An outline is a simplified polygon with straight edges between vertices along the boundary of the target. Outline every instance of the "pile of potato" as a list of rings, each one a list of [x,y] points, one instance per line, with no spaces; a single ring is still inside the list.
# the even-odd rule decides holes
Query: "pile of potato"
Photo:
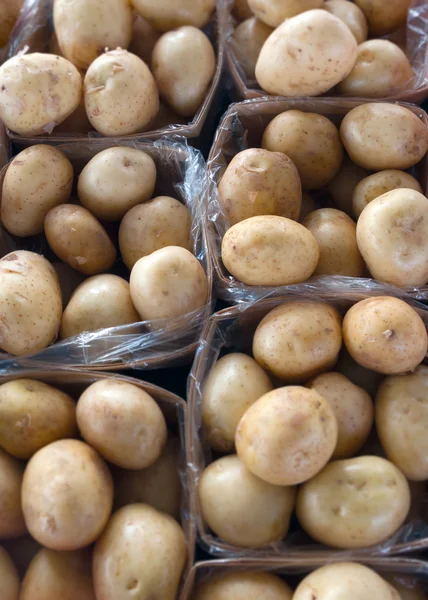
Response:
[[[84,167],[77,180],[77,198],[72,196],[75,174],[72,164],[60,149],[46,145],[34,145],[24,150],[11,161],[4,176],[0,214],[3,227],[11,234],[18,237],[15,247],[31,243],[29,237],[44,234],[55,261],[53,265],[40,254],[18,249],[0,258],[0,350],[19,356],[35,352],[48,346],[59,337],[65,339],[84,332],[153,320],[179,318],[204,306],[209,294],[207,278],[203,268],[193,253],[192,218],[188,208],[176,199],[166,196],[153,197],[157,175],[156,163],[147,153],[131,147],[115,146],[98,153]],[[107,272],[117,265],[117,250],[110,236],[116,233],[122,259],[130,273],[129,280]]]
[[[384,98],[415,86],[415,74],[405,52],[405,42],[397,44],[381,37],[393,32],[405,25],[412,0],[395,0],[389,3],[382,0],[305,0],[246,0],[235,2],[235,16],[241,21],[232,34],[232,48],[246,76],[251,79],[256,79],[261,88],[269,94],[287,96],[315,96],[326,93],[371,98]]]
[[[187,560],[187,546],[185,534],[179,524],[182,491],[179,473],[180,442],[176,436],[168,431],[164,416],[156,401],[138,385],[115,378],[97,380],[85,389],[77,401],[60,389],[33,379],[12,380],[0,385],[0,543],[0,576],[2,600],[72,600],[116,600],[127,597],[175,599],[181,576]],[[30,555],[24,561],[25,575],[20,585],[17,570],[7,552],[8,548],[20,564],[27,551]]]
[[[406,288],[422,286],[428,282],[428,204],[425,191],[415,177],[418,167],[414,168],[426,155],[428,147],[428,131],[423,121],[405,106],[378,102],[358,105],[347,113],[338,128],[330,119],[321,114],[291,109],[277,115],[267,126],[262,136],[260,148],[250,148],[237,153],[229,163],[218,184],[219,208],[225,215],[230,226],[222,239],[221,256],[224,266],[235,279],[249,286],[282,286],[304,282],[313,275],[360,277],[371,276],[378,281]]]
[[[195,115],[203,103],[216,69],[216,55],[210,40],[201,29],[210,21],[215,8],[215,0],[131,0],[55,0],[53,8],[54,34],[49,54],[35,53],[21,53],[7,61],[0,69],[0,117],[9,129],[22,136],[36,136],[52,132],[54,128],[70,117],[69,130],[84,133],[92,128],[104,136],[120,136],[141,132],[155,126],[160,108],[159,96],[166,104],[167,119],[171,124]]]
[[[428,368],[421,365],[427,354],[428,335],[423,320],[412,306],[397,298],[382,296],[363,300],[353,305],[342,318],[334,306],[319,301],[293,300],[280,304],[266,315],[257,326],[252,343],[252,356],[234,352],[224,355],[213,367],[202,387],[201,414],[203,437],[214,452],[214,459],[199,476],[198,489],[200,509],[205,523],[220,540],[234,547],[253,549],[279,542],[287,537],[291,517],[295,511],[299,524],[312,540],[334,548],[355,549],[380,544],[396,533],[405,522],[411,506],[410,482],[428,482],[428,404],[426,400]],[[379,442],[369,438],[375,424]]]

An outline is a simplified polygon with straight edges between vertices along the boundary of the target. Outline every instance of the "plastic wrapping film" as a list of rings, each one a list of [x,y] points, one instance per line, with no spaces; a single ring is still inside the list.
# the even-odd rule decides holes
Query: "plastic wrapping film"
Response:
[[[398,100],[416,103],[420,103],[428,97],[428,5],[426,0],[414,0],[408,14],[407,27],[403,28],[384,37],[399,45],[404,50],[415,73],[415,78],[411,88],[397,92],[387,98],[391,100]],[[226,67],[230,77],[233,89],[237,99],[242,100],[266,96],[266,92],[261,89],[257,81],[246,76],[239,59],[239,49],[232,36],[235,28],[239,23],[235,18],[232,12],[234,0],[225,0],[222,9],[225,13],[221,22],[225,23]],[[333,96],[335,91],[331,90],[324,96]]]
[[[259,286],[249,286],[239,281],[228,273],[221,260],[221,241],[230,224],[219,200],[218,185],[231,159],[239,152],[247,148],[260,147],[263,133],[269,122],[277,115],[288,110],[298,110],[317,113],[326,116],[338,126],[346,114],[364,101],[352,99],[332,99],[322,98],[288,99],[273,97],[259,100],[249,100],[231,105],[219,124],[207,163],[209,183],[208,226],[208,243],[214,266],[214,280],[218,297],[232,303],[254,301],[273,295],[298,294],[324,292],[328,286],[333,294],[338,295],[342,293],[358,291],[372,295],[387,294],[404,296],[409,295],[421,300],[428,298],[428,286],[419,289],[415,288],[405,290],[367,278],[357,278],[337,276],[317,276],[298,284],[277,287]],[[428,187],[428,154],[410,171],[418,180],[425,195]],[[428,128],[428,115],[420,108],[410,104],[400,103],[419,117]]]
[[[189,477],[191,509],[196,523],[198,539],[203,548],[215,556],[268,557],[300,559],[306,556],[339,560],[358,560],[362,557],[415,552],[428,549],[428,481],[421,484],[410,483],[412,494],[412,504],[406,523],[389,539],[375,547],[352,550],[340,550],[321,545],[310,539],[294,521],[286,539],[258,549],[238,547],[223,541],[210,531],[203,519],[197,491],[199,480],[204,469],[214,460],[220,456],[211,450],[205,438],[201,420],[201,411],[202,399],[207,378],[220,356],[232,352],[241,352],[252,355],[251,351],[253,335],[261,319],[275,307],[289,301],[315,301],[326,302],[337,308],[342,315],[355,303],[369,296],[358,293],[337,296],[330,290],[326,290],[326,294],[307,294],[301,297],[270,298],[248,305],[241,304],[215,313],[208,321],[203,332],[188,381],[189,427],[189,438],[191,442],[189,449]],[[358,455],[379,453],[379,446],[377,436],[371,437]],[[428,330],[428,310],[416,301],[408,300],[409,304],[418,311]],[[361,374],[357,373],[358,380],[353,382],[361,386]],[[379,385],[381,378],[380,374],[375,383]]]
[[[62,370],[41,369],[37,370],[20,370],[13,373],[5,373],[0,367],[1,384],[18,379],[32,379],[43,382],[58,388],[67,393],[77,401],[79,397],[88,386],[100,380],[113,379],[129,383],[141,388],[155,400],[164,415],[169,431],[173,433],[178,437],[180,444],[179,466],[182,489],[181,524],[185,533],[188,545],[188,558],[183,576],[183,581],[194,562],[195,542],[195,529],[193,521],[190,516],[188,486],[186,469],[188,440],[188,417],[187,406],[183,399],[162,388],[135,378],[112,373],[88,372],[76,369]],[[4,546],[7,548],[7,541]]]
[[[221,20],[226,17],[223,8],[223,0],[216,0],[216,11],[211,21],[203,30],[212,42],[216,55],[217,60],[215,73],[203,103],[190,122],[185,118],[180,117],[177,122],[171,124],[169,108],[165,111],[161,110],[157,118],[149,130],[139,133],[123,136],[119,138],[138,139],[158,139],[166,135],[178,135],[188,138],[195,138],[199,136],[205,123],[209,124],[215,117],[217,109],[216,105],[221,93],[220,85],[224,62],[224,39],[223,32],[225,28]],[[28,52],[48,52],[49,43],[53,32],[52,14],[53,0],[24,0],[24,5],[17,23],[13,31],[7,50],[8,59],[28,47]],[[38,143],[43,140],[56,144],[74,140],[85,141],[89,138],[103,137],[95,131],[86,132],[61,131],[61,127],[56,129],[49,135],[33,137],[20,136],[12,132],[8,131],[9,136],[14,142],[23,144]]]
[[[73,143],[58,146],[72,162],[76,176],[94,155],[111,146],[127,146],[141,150],[152,156],[157,168],[157,180],[154,195],[167,195],[176,197],[189,208],[192,218],[192,235],[194,243],[193,252],[204,268],[208,280],[209,294],[207,304],[200,309],[182,317],[152,321],[147,321],[84,333],[56,343],[32,355],[16,358],[0,352],[0,367],[28,366],[42,365],[116,370],[122,368],[148,368],[169,367],[190,362],[203,325],[212,311],[212,265],[206,242],[206,175],[205,164],[200,152],[188,146],[182,137],[168,140],[158,140],[152,143],[126,140],[120,142],[107,139],[92,140],[85,143]],[[0,226],[0,257],[16,250],[31,250],[44,255],[52,262],[60,262],[51,251],[43,235],[30,238],[19,238],[12,236]],[[129,271],[119,262],[113,267],[116,274],[127,276]],[[0,173],[0,189],[7,169],[6,165]],[[0,147],[0,157],[5,157],[4,147]]]

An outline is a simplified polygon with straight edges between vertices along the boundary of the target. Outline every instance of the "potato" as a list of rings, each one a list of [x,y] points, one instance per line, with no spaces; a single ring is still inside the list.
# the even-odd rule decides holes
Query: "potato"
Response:
[[[132,32],[132,39],[129,48],[129,52],[136,55],[148,65],[151,64],[152,55],[154,47],[161,35],[158,31],[157,31],[144,19],[140,16],[138,14],[134,20]]]
[[[331,459],[343,459],[355,456],[365,443],[373,426],[374,418],[374,410],[373,403],[368,393],[363,389],[354,384],[342,374],[337,372],[330,372],[319,375],[308,383],[307,387],[315,391],[328,401],[336,416],[338,427],[338,437],[336,446]]]
[[[155,118],[159,110],[159,97],[155,80],[148,67],[141,59],[125,50],[118,49],[107,52],[93,61],[87,70],[84,82],[84,98],[87,115],[93,127],[104,136],[121,136],[142,131],[148,127]]]
[[[426,154],[428,147],[428,132],[422,121],[412,112],[403,106],[383,102],[362,104],[352,109],[344,118],[340,127],[340,134],[342,142],[350,157],[355,163],[364,168],[377,171],[388,169],[408,169],[420,161]]]
[[[5,549],[0,546],[0,576],[2,596],[2,600],[18,600],[21,598],[19,592],[20,584],[17,570]]]
[[[278,27],[284,20],[295,16],[305,11],[313,9],[318,9],[323,7],[323,0],[248,0],[248,5],[255,16],[273,28]]]
[[[348,310],[343,321],[343,339],[348,351],[355,361],[367,368],[385,374],[398,374],[414,370],[422,361],[426,355],[428,341],[426,329],[423,320],[415,310],[405,302],[397,298],[385,296],[368,298],[357,303]]]
[[[80,206],[68,204],[59,206],[49,211],[45,220],[45,234],[50,247],[59,258],[78,271],[87,275],[94,275],[107,270],[112,266],[116,259],[116,250],[107,233],[98,220],[87,210]]]
[[[1,500],[0,507],[0,539],[5,539],[18,537],[26,533],[26,527],[21,507],[21,492],[24,467],[22,463],[6,453],[4,450],[0,449],[0,496]]]
[[[191,25],[198,28],[204,27],[210,19],[215,7],[215,0],[157,0],[157,3],[150,0],[131,0],[134,9],[156,29],[163,32],[169,31],[185,25]]]
[[[115,479],[115,507],[120,508],[128,504],[145,503],[164,513],[168,514],[178,519],[180,515],[182,492],[179,469],[180,445],[178,438],[174,436],[169,436],[161,455],[151,466],[142,470],[122,470],[117,473]]]
[[[51,264],[44,258],[36,253],[20,250],[6,255],[0,261],[0,349],[11,354],[18,356],[36,352],[48,346],[57,338],[62,312],[62,301],[58,278]]]
[[[375,572],[371,569],[361,564],[349,562],[336,562],[322,567],[314,571],[304,578],[297,588],[292,600],[309,600],[316,589],[316,600],[338,600],[341,598],[349,598],[353,600],[358,600],[366,598],[368,593],[377,600],[393,600],[388,584]]]
[[[203,518],[216,535],[226,542],[235,546],[250,548],[257,548],[280,540],[287,535],[295,500],[295,488],[272,485],[253,475],[235,454],[221,458],[210,464],[200,477],[198,491]]]
[[[255,216],[240,222],[228,229],[222,241],[221,256],[224,266],[238,280],[248,285],[278,286],[299,283],[307,280],[313,273],[317,265],[319,257],[319,247],[313,235],[302,225],[290,219],[279,216],[268,215],[264,216]],[[286,256],[287,260],[282,259]]]
[[[146,203],[136,206],[129,210],[123,218],[119,230],[119,243],[122,260],[131,271],[138,259],[149,255],[157,250],[170,246],[180,246],[191,252],[193,245],[193,241],[191,233],[192,223],[192,218],[188,208],[179,201],[167,196],[159,196]]]
[[[61,57],[53,55],[38,53],[23,54],[19,53],[0,66],[0,87],[2,91],[0,98],[0,117],[6,126],[17,134],[24,136],[40,135],[50,133],[55,126],[63,122],[79,105],[82,95],[82,79],[80,73],[73,64]]]
[[[69,395],[45,383],[29,379],[17,379],[0,385],[0,445],[10,454],[21,459],[28,459],[39,449],[56,440],[76,436],[77,430],[75,413],[76,407],[75,403]]]
[[[395,189],[406,188],[414,190],[422,193],[422,189],[419,183],[414,177],[407,173],[399,170],[390,169],[378,172],[368,176],[361,180],[355,187],[352,197],[352,206],[354,216],[358,219],[364,209],[371,201],[380,196]]]
[[[233,49],[241,67],[247,77],[251,79],[255,79],[255,68],[262,46],[273,31],[273,29],[257,18],[253,17],[247,19],[237,26],[232,35]]]
[[[302,223],[314,236],[319,246],[320,256],[318,264],[314,272],[315,275],[337,275],[353,277],[362,277],[364,270],[364,262],[357,245],[356,232],[356,226],[353,220],[344,212],[331,208],[323,208],[310,213]]]
[[[262,147],[274,152],[281,152],[287,155],[296,166],[304,189],[319,189],[327,185],[338,174],[343,158],[343,149],[336,126],[327,118],[321,115],[313,113],[307,113],[297,110],[288,110],[274,117],[263,133]]]
[[[165,101],[178,115],[188,117],[193,116],[204,102],[211,81],[214,75],[216,67],[216,57],[210,40],[202,31],[191,26],[184,26],[170,32],[163,34],[154,47],[152,57],[152,71],[161,96]]]
[[[241,571],[237,572],[228,572],[203,582],[198,583],[192,600],[260,600],[262,597],[265,600],[292,600],[293,593],[290,587],[281,579],[278,576],[268,572],[248,571]]]
[[[347,377],[351,382],[367,391],[369,395],[373,398],[377,391],[379,385],[383,378],[382,375],[374,371],[369,370],[357,363],[350,355],[345,347],[343,347],[339,356],[339,359],[336,365],[336,370]]]
[[[352,162],[346,154],[339,172],[335,177],[328,185],[328,190],[332,198],[335,206],[350,216],[354,218],[353,205],[353,193],[358,183],[369,175],[369,172]]]
[[[203,268],[197,259],[186,249],[176,246],[168,246],[138,260],[131,271],[130,284],[131,298],[142,320],[169,319],[180,317],[202,308],[208,300],[208,281]]]
[[[77,404],[77,422],[83,438],[105,458],[110,462],[123,468],[132,469],[141,469],[149,467],[160,457],[167,440],[167,429],[164,416],[158,405],[152,397],[142,389],[132,384],[112,379],[104,379],[94,383],[87,388],[80,397]]]
[[[80,69],[86,70],[94,60],[108,48],[113,49],[118,47],[127,48],[131,42],[133,16],[129,0],[92,0],[88,2],[84,0],[55,0],[53,11],[54,26],[59,45],[65,57]]]
[[[28,462],[23,479],[21,499],[25,522],[31,535],[45,547],[55,550],[75,550],[90,545],[98,538],[106,524],[111,512],[113,500],[113,485],[111,475],[105,463],[93,449],[81,441],[68,439],[54,442],[38,451]]]
[[[426,244],[428,233],[428,202],[427,198],[415,190],[405,188],[393,190],[374,199],[365,207],[358,220],[357,227],[357,240],[359,249],[373,277],[378,280],[402,287],[415,287],[423,285],[428,282],[428,248]]]
[[[364,13],[368,21],[369,29],[370,34],[374,36],[382,36],[397,29],[406,23],[409,8],[411,4],[411,0],[392,0],[386,4],[383,0],[355,0],[356,5],[360,7]]]
[[[299,222],[302,223],[307,216],[313,211],[317,209],[317,205],[311,194],[307,192],[302,192],[302,201],[299,218]]]
[[[78,195],[82,204],[99,219],[110,221],[120,220],[131,207],[151,199],[156,183],[156,166],[153,160],[146,152],[130,147],[118,146],[107,149],[96,154],[87,164],[79,176],[78,185]]]
[[[164,600],[176,600],[178,588],[187,557],[186,539],[181,528],[173,518],[144,504],[134,504],[121,509],[114,514],[96,545],[93,558],[93,574],[96,597],[105,600],[124,600],[132,597],[144,599],[157,598]]]
[[[356,61],[352,70],[338,85],[337,92],[343,95],[356,96],[368,98],[385,98],[396,92],[412,87],[414,77],[414,73],[409,61],[404,52],[395,44],[387,40],[376,39],[367,41],[358,46]]]
[[[316,541],[337,548],[349,549],[366,547],[381,543],[391,536],[403,525],[410,507],[410,493],[408,483],[404,476],[391,462],[376,456],[362,456],[355,458],[332,462],[312,479],[301,486],[298,493],[296,511],[299,522],[305,531]]]
[[[272,152],[258,148],[251,148],[238,153],[229,164],[218,185],[219,199],[231,225],[255,216],[270,215],[277,215],[294,220],[298,219],[300,213],[302,193],[299,174],[295,165],[286,155],[279,152]]]
[[[324,10],[311,10],[286,20],[275,30],[262,47],[255,69],[256,78],[262,89],[270,94],[290,97],[305,96],[317,96],[329,90],[342,80],[351,70],[356,59],[357,43],[349,28],[338,18]]]
[[[61,151],[48,145],[34,145],[20,152],[11,162],[4,177],[1,201],[1,220],[4,227],[14,235],[22,237],[35,235],[43,232],[45,215],[53,208],[68,201],[71,195],[73,179],[73,168],[70,162]]]
[[[308,302],[291,301],[283,304],[270,311],[262,320],[256,330],[253,341],[253,354],[259,365],[281,379],[293,382],[305,381],[324,371],[331,369],[335,363],[342,344],[341,323],[341,317],[335,308],[321,302],[308,301]]]
[[[267,375],[254,359],[242,353],[231,353],[219,359],[212,369],[204,386],[201,409],[204,434],[210,446],[220,452],[232,452],[234,449],[235,435],[238,424],[247,409],[257,400],[272,389],[272,384]]]
[[[59,552],[47,549],[41,549],[33,559],[25,575],[22,585],[20,600],[45,600],[49,598],[55,598],[63,600],[95,600],[91,574],[91,555],[86,549],[72,552]]]
[[[0,26],[0,48],[3,48],[7,44],[9,37],[18,18],[24,0],[1,0],[0,7],[2,18]],[[9,600],[8,596],[5,600]]]
[[[344,22],[349,28],[353,34],[358,44],[360,44],[367,40],[368,34],[368,23],[362,10],[355,4],[346,0],[328,0],[324,3],[323,8]]]

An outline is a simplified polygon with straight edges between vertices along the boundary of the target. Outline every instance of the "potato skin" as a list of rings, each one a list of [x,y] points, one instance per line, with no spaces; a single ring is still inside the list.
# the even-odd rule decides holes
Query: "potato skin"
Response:
[[[248,5],[254,15],[273,28],[278,27],[284,20],[295,16],[303,12],[314,9],[319,9],[323,7],[323,0],[248,0]]]
[[[370,34],[374,36],[382,36],[395,30],[406,23],[409,8],[411,4],[411,0],[392,0],[386,4],[381,0],[355,0],[356,5],[359,6],[364,13],[368,22]]]
[[[2,449],[0,449],[0,495],[1,499],[0,512],[0,539],[15,538],[25,534],[27,530],[21,506],[21,492],[24,469],[24,465],[15,458],[9,455]]]
[[[232,35],[233,50],[239,61],[241,67],[248,78],[255,79],[255,68],[262,46],[273,31],[273,29],[257,18],[253,17],[245,20],[237,26]]]
[[[208,22],[215,8],[215,0],[159,0],[155,3],[150,0],[131,0],[134,9],[156,29],[161,32],[165,32],[182,26],[189,25],[199,28],[204,27]]]
[[[2,587],[2,600],[19,600],[20,596],[20,585],[18,573],[15,566],[5,549],[0,546],[0,579]]]
[[[355,4],[346,0],[328,0],[324,3],[323,8],[344,22],[349,28],[353,34],[358,44],[360,44],[367,40],[368,34],[368,23],[362,10]]]
[[[362,104],[351,110],[344,118],[340,127],[340,136],[343,144],[350,157],[355,163],[364,168],[375,171],[390,169],[408,169],[420,161],[426,154],[428,147],[428,133],[425,126],[417,116],[405,107],[394,104],[380,102]]]
[[[293,591],[280,577],[268,572],[244,571],[238,572],[227,572],[208,581],[202,582],[196,585],[194,600],[231,600],[258,600],[263,597],[266,600],[292,600]]]
[[[67,202],[71,194],[73,179],[73,168],[70,162],[60,150],[48,145],[34,145],[22,151],[13,159],[8,168],[4,178],[1,201],[1,221],[5,228],[14,235],[22,237],[35,235],[43,232],[45,216],[51,208]]]
[[[94,275],[107,270],[112,266],[116,259],[116,249],[99,221],[85,208],[75,205],[62,205],[50,210],[45,219],[45,235],[51,248],[59,258],[78,271],[87,275]]]
[[[351,161],[347,155],[345,155],[341,168],[335,177],[328,185],[328,190],[332,198],[335,205],[339,209],[346,213],[349,217],[354,218],[353,205],[353,193],[358,183],[369,175],[368,171],[360,167]]]
[[[253,475],[236,455],[227,455],[210,464],[200,476],[198,492],[203,518],[214,533],[227,543],[246,548],[258,548],[282,539],[286,536],[294,506],[296,492],[294,487],[274,486]]]

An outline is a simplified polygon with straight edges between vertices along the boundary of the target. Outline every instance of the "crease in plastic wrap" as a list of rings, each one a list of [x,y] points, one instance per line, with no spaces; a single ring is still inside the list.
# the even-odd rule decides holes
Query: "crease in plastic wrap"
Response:
[[[71,160],[76,176],[94,155],[112,146],[126,146],[144,151],[152,157],[157,166],[157,180],[154,195],[167,195],[175,197],[185,204],[191,213],[192,223],[193,252],[203,267],[207,276],[209,291],[207,303],[199,309],[182,317],[147,321],[89,332],[59,341],[35,354],[17,357],[0,352],[0,369],[6,370],[18,367],[51,366],[101,369],[170,367],[188,363],[193,355],[200,333],[206,320],[212,311],[212,266],[206,243],[206,172],[204,159],[199,151],[188,146],[185,139],[176,136],[168,140],[158,140],[152,143],[127,140],[119,141],[106,139],[88,141],[84,144],[71,143],[57,146]],[[0,226],[0,257],[16,250],[29,250],[46,256],[50,262],[60,262],[51,251],[44,236],[32,238],[15,238]],[[0,190],[7,168],[7,164],[0,173]]]
[[[384,99],[405,101],[415,103],[420,103],[428,97],[428,3],[424,0],[413,0],[408,13],[407,25],[392,33],[381,37],[387,39],[401,47],[404,51],[413,69],[415,76],[413,82],[407,82],[407,89],[399,90]],[[234,0],[225,0],[223,7],[224,15],[222,20],[225,25],[226,55],[226,66],[231,80],[231,84],[238,99],[244,100],[254,98],[258,98],[268,95],[265,91],[261,89],[256,79],[247,76],[242,66],[246,56],[242,56],[239,46],[233,38],[234,30],[239,24],[232,12]],[[333,89],[323,96],[336,96]]]
[[[418,288],[403,289],[390,284],[380,282],[368,277],[322,276],[314,276],[302,283],[274,287],[264,286],[251,286],[241,282],[228,273],[221,260],[221,245],[223,237],[230,225],[219,198],[218,185],[229,163],[236,154],[248,148],[260,148],[263,133],[267,125],[274,117],[287,110],[298,110],[317,113],[326,116],[338,126],[347,112],[366,101],[354,99],[338,98],[292,98],[270,97],[259,100],[255,99],[232,104],[224,115],[218,127],[207,162],[208,178],[208,243],[213,262],[215,287],[218,297],[230,303],[255,302],[270,296],[316,294],[330,295],[334,298],[342,294],[355,293],[374,295],[392,295],[402,297],[410,297],[422,300],[428,300],[428,285]],[[428,193],[428,154],[409,171],[419,182],[425,195]],[[428,116],[423,109],[408,103],[400,103],[419,117],[428,129]],[[382,100],[373,100],[372,102],[382,102]]]
[[[391,537],[378,545],[365,548],[344,550],[325,546],[313,541],[293,518],[290,531],[285,539],[260,548],[245,548],[229,544],[210,531],[203,518],[197,490],[200,478],[205,468],[220,455],[211,450],[204,434],[201,415],[202,399],[207,378],[220,357],[231,352],[241,352],[252,356],[252,342],[255,330],[264,316],[278,305],[293,301],[307,302],[312,301],[327,302],[335,307],[342,315],[355,303],[371,295],[350,294],[334,297],[330,295],[314,294],[293,297],[269,298],[256,303],[241,304],[215,313],[207,322],[201,337],[189,377],[187,394],[189,409],[189,477],[191,510],[195,520],[198,540],[204,550],[217,557],[226,557],[286,559],[336,560],[358,560],[387,555],[395,555],[428,550],[428,481],[417,484],[410,482],[412,498],[411,507],[405,524]],[[379,453],[379,443],[376,435],[370,437],[366,444],[357,455],[375,455]],[[428,309],[418,302],[410,299],[405,301],[418,312],[428,330]],[[357,372],[354,383],[362,385]],[[380,384],[380,375],[375,384]]]

